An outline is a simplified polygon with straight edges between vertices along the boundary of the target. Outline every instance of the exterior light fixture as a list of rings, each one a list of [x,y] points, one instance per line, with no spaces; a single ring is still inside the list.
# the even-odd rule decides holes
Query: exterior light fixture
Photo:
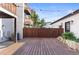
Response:
[[[74,21],[73,20],[69,21],[71,22],[72,25]]]

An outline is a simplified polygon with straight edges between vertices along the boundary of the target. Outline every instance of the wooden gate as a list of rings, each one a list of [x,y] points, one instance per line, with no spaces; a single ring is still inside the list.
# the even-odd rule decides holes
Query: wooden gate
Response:
[[[63,28],[24,28],[23,31],[23,37],[53,37],[54,38],[60,36],[63,32]]]

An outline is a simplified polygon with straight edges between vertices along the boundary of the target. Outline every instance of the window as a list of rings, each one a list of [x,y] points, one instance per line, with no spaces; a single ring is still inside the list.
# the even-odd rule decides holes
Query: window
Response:
[[[65,23],[65,32],[70,32],[70,21],[66,22]]]

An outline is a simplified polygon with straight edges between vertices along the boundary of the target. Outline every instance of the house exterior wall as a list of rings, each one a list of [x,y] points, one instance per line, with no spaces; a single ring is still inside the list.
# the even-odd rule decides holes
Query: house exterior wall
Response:
[[[2,19],[0,17],[0,42],[4,41],[2,39],[3,36],[2,33]]]
[[[14,34],[15,30],[14,32],[14,21],[17,16],[16,15],[16,8],[17,6],[15,4],[11,3],[0,3],[0,13],[1,11],[0,16],[2,15],[2,17],[0,17],[0,42],[2,42],[8,40],[11,35]],[[3,16],[3,14],[4,14],[4,15]]]
[[[8,37],[11,37],[12,34],[14,34],[14,18],[0,18],[0,42],[2,42],[8,40]]]
[[[65,22],[72,21],[73,19],[73,22],[70,22],[70,32],[73,32],[77,38],[78,36],[79,38],[79,13],[76,14],[71,16],[61,20],[53,24],[52,25],[53,28],[60,28],[58,27],[62,24],[63,29],[64,27],[64,33],[65,31]]]
[[[20,7],[17,7],[17,13],[16,26],[16,34],[19,33],[20,37],[20,39],[23,39],[23,28],[24,24],[23,17],[23,4],[21,3],[17,3],[19,4],[15,4]],[[17,37],[17,36],[16,35],[16,37]]]
[[[15,20],[16,17],[16,40],[17,38],[17,33],[21,34],[20,35],[20,37],[19,35],[20,39],[23,39],[23,28],[24,24],[23,21],[24,23],[23,16],[23,10],[24,12],[23,8],[23,4],[21,3],[16,3],[16,7],[15,5],[11,3],[12,4],[6,3],[2,3],[4,4],[0,4],[0,11],[1,11],[13,17],[14,18],[7,19],[9,18],[5,18],[7,20],[3,20],[5,19],[3,18],[0,18],[0,25],[1,23],[0,28],[1,32],[0,33],[0,42],[2,42],[1,38],[3,35],[3,31],[2,26],[3,24],[2,23],[3,21],[5,25],[6,24],[7,29],[5,28],[4,30],[8,31],[8,30],[13,33],[14,33],[15,29],[14,28],[15,25],[13,19]],[[6,41],[4,40],[9,40],[4,38],[3,40]],[[11,20],[10,21],[10,19],[11,19]]]

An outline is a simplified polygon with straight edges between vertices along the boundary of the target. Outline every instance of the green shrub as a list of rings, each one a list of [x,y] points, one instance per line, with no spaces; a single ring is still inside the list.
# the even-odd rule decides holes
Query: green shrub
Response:
[[[78,38],[74,41],[79,42],[79,38]]]
[[[74,34],[71,32],[66,32],[62,34],[62,37],[66,39],[76,41],[74,42],[79,42],[79,38],[76,38]]]
[[[63,32],[63,36],[62,34],[63,38],[67,39],[72,40],[76,39],[75,35],[71,32],[65,32],[64,34]]]

